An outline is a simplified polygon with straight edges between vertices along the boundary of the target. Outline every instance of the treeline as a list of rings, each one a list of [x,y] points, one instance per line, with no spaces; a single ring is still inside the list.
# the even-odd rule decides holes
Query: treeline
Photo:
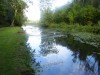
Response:
[[[49,8],[48,8],[42,12],[41,21],[42,24],[46,26],[50,25],[50,23],[58,23],[58,24],[63,22],[68,24],[72,24],[75,25],[73,24],[86,25],[91,25],[91,26],[100,24],[100,0],[73,0],[73,2],[71,4],[67,5],[64,6],[60,8],[55,10],[56,11],[53,11]]]
[[[3,26],[18,26],[22,25],[26,18],[25,17],[23,13],[24,13],[23,10],[27,7],[26,3],[22,0],[0,0],[0,27]]]

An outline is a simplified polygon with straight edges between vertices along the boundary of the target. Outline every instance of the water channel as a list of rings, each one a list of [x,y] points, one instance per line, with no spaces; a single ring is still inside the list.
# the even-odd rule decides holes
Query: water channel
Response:
[[[34,69],[36,73],[36,75],[100,75],[100,48],[95,47],[84,43],[78,42],[80,41],[73,39],[75,38],[69,35],[65,35],[67,34],[58,31],[54,31],[49,29],[44,29],[37,27],[29,26],[25,26],[23,27],[26,32],[26,33],[28,36],[27,44],[30,48],[30,50],[32,58],[32,66]]]

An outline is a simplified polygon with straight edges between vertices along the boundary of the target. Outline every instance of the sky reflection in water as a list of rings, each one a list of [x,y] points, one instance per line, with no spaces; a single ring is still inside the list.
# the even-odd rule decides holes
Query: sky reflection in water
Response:
[[[59,36],[62,34],[56,35],[57,34],[52,34],[51,32],[40,30],[39,27],[25,26],[27,27],[23,27],[23,28],[26,32],[28,35],[28,39],[27,43],[31,48],[30,52],[31,51],[33,56],[33,58],[32,56],[33,62],[33,69],[34,67],[36,71],[36,75],[65,75],[99,75],[99,68],[100,70],[99,62],[94,58],[96,57],[92,56],[94,54],[87,54],[86,57],[79,58],[81,57],[81,53],[78,49],[77,47],[75,51],[72,47],[68,47],[70,46],[70,42],[68,45],[65,40],[66,39],[62,39],[60,36],[58,39],[52,36]],[[72,45],[73,47],[75,46],[73,45]],[[54,33],[56,33],[55,31]],[[59,39],[60,37],[60,41]],[[63,45],[64,44],[66,45]],[[84,58],[86,59],[83,59]]]

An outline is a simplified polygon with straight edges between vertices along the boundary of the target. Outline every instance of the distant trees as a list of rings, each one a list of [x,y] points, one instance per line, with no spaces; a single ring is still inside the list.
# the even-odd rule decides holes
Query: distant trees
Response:
[[[40,14],[42,14],[41,21],[41,23],[44,23],[46,25],[53,22],[53,13],[49,8],[45,10]]]
[[[45,23],[49,25],[51,23],[59,23],[64,22],[68,24],[73,24],[77,23],[81,25],[94,25],[98,24],[98,23],[100,20],[100,0],[73,0],[73,1],[69,6],[67,5],[64,6],[60,9],[55,10],[57,11],[51,11],[49,7],[49,12],[47,8],[44,12],[44,14],[42,14],[41,18],[41,22],[45,24]]]
[[[18,26],[22,25],[22,24],[24,21],[25,15],[24,17],[23,11],[27,6],[25,2],[22,0],[0,0],[0,25],[6,26],[4,25],[8,26],[12,26],[17,25]]]
[[[53,19],[52,16],[53,18],[53,12],[51,11],[52,1],[53,0],[40,0],[40,5],[41,17],[41,24],[45,26],[47,26],[47,24],[51,23]]]
[[[85,7],[84,7],[81,9],[80,10],[78,13],[78,14],[75,18],[75,22],[81,24],[85,25],[90,24],[97,23],[93,21],[96,20],[94,18],[97,13],[96,14],[96,9],[92,6],[87,6]]]
[[[40,0],[40,8],[41,12],[45,12],[43,11],[48,10],[48,7],[49,9],[52,5],[52,0]]]

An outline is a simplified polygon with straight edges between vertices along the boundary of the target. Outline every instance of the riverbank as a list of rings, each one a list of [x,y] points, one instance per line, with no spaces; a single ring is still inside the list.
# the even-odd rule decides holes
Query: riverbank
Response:
[[[73,36],[74,36],[75,40],[77,40],[83,43],[85,43],[98,47],[100,46],[100,34],[99,36],[100,32],[100,25],[94,26],[88,25],[84,26],[76,24],[74,25],[68,25],[65,23],[55,24],[51,23],[53,24],[48,25],[48,28],[52,30],[55,30],[69,34]]]
[[[5,28],[0,28],[0,75],[33,75],[32,72],[33,74],[33,70],[31,68],[31,61],[30,63],[31,59],[29,53],[29,51],[26,45],[26,35],[25,35],[23,30],[19,27],[3,27]]]

